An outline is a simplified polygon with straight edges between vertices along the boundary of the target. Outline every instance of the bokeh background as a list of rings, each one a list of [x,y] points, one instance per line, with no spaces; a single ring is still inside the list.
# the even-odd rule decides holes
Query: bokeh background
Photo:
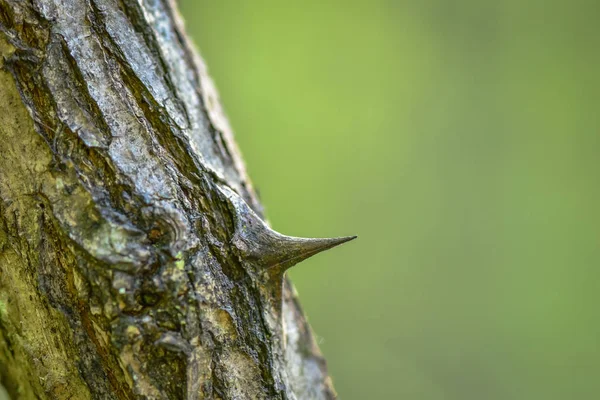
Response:
[[[415,0],[393,1],[179,1],[188,28],[209,66],[254,181],[274,227],[284,233],[303,236],[360,235],[358,240],[301,264],[290,273],[328,362],[340,399],[596,399],[600,397],[600,4],[596,0],[546,1]]]

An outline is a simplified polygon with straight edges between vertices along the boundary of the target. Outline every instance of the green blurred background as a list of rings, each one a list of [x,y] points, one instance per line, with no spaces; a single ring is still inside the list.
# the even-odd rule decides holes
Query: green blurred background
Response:
[[[598,1],[445,1],[225,1],[211,2],[183,0],[179,3],[189,30],[211,70],[250,171],[274,228],[287,234],[309,236],[360,235],[358,240],[303,263],[290,272],[342,399],[600,399],[600,208],[600,5]]]

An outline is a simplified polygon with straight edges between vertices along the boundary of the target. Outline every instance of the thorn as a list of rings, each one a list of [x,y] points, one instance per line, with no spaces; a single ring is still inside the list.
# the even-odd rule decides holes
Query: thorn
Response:
[[[269,248],[262,250],[262,259],[268,268],[278,269],[284,271],[305,260],[317,254],[352,240],[358,236],[352,236],[333,238],[305,238],[293,237],[282,235],[274,231],[271,231],[275,234]]]
[[[352,240],[358,236],[352,236],[333,238],[302,238],[283,235],[273,230],[251,210],[249,206],[237,194],[227,187],[218,186],[222,194],[226,196],[235,209],[236,223],[236,231],[231,243],[242,253],[243,259],[253,264],[258,272],[267,270],[281,275],[288,269],[300,262],[314,255]]]

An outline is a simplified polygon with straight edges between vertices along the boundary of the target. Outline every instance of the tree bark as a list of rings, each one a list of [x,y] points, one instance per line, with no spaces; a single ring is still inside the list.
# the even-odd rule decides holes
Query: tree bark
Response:
[[[250,183],[205,66],[188,42],[173,3],[165,0],[0,0],[0,259],[0,379],[13,399],[331,399],[335,396],[326,368],[290,283],[284,279],[284,271],[294,263],[350,239],[300,239],[276,234],[261,219],[261,207]]]

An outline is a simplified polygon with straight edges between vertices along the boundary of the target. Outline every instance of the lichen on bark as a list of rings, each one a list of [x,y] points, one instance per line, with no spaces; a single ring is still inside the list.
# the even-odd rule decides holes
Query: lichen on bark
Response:
[[[283,270],[271,260],[286,261],[286,267],[334,244],[331,240],[322,242],[279,236],[260,221],[262,209],[250,184],[206,68],[187,40],[173,3],[160,0],[0,0],[0,380],[13,398],[72,399],[247,399],[333,399],[335,395],[323,361],[290,283],[283,280]],[[236,237],[263,244],[265,258],[243,251]],[[277,270],[277,284],[273,289],[258,271],[262,268],[270,274]],[[262,230],[258,236],[243,236],[248,223]],[[286,257],[273,258],[274,252]]]

